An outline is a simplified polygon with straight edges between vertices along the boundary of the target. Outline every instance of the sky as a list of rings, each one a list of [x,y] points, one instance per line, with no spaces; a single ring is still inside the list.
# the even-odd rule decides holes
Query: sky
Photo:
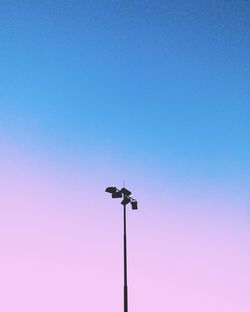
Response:
[[[127,187],[138,201],[139,211],[132,211],[128,205],[128,265],[129,311],[213,312],[250,312],[250,268],[250,215],[249,196],[250,150],[249,145],[250,123],[250,57],[250,2],[241,0],[142,1],[93,1],[1,0],[0,7],[0,230],[1,251],[0,310],[6,312],[38,312],[123,311],[122,210],[119,200],[113,200],[104,191],[107,186]]]

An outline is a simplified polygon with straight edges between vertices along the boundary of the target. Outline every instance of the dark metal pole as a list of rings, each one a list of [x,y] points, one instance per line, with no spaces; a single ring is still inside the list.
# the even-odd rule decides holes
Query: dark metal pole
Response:
[[[128,312],[128,294],[127,277],[127,248],[126,231],[126,205],[124,205],[123,213],[124,225],[124,312]]]

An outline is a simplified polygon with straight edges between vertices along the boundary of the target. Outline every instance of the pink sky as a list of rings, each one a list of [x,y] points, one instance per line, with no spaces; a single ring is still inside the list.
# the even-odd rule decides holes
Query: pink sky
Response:
[[[1,188],[0,207],[0,241],[1,245],[0,290],[1,294],[0,311],[11,312],[98,311],[102,310],[112,312],[122,311],[122,212],[119,202],[112,201],[104,191],[106,181],[116,182],[114,173],[107,168],[90,176],[89,170],[83,168],[71,172],[44,162],[26,156],[14,154],[2,156],[0,183]],[[203,197],[201,192],[194,198],[189,197],[185,188],[173,190],[166,186],[157,191],[157,186],[151,182],[139,186],[137,177],[133,178],[133,189],[137,190],[140,207],[138,211],[128,211],[128,241],[129,247],[128,262],[130,311],[212,312],[250,312],[250,280],[249,221],[246,216],[244,204],[219,192]],[[183,198],[178,196],[183,192]]]

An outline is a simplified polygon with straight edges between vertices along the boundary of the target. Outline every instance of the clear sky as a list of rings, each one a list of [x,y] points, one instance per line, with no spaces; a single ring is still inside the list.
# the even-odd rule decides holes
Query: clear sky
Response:
[[[122,311],[122,258],[121,213],[118,202],[113,202],[103,190],[110,184],[121,186],[124,178],[127,187],[132,189],[139,202],[140,210],[129,214],[130,245],[129,262],[131,311],[202,311],[249,312],[250,304],[249,199],[250,150],[249,146],[250,122],[250,2],[229,0],[155,1],[90,1],[2,0],[0,4],[0,189],[0,221],[3,262],[0,286],[5,295],[0,304],[0,310],[6,312],[75,311]]]

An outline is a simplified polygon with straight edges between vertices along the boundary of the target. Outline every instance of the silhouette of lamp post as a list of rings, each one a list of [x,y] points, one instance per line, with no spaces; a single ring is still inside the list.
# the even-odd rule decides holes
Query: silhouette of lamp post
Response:
[[[124,187],[120,190],[119,190],[115,187],[107,187],[105,191],[112,194],[112,198],[123,198],[122,202],[121,203],[123,206],[123,218],[124,238],[124,244],[123,242],[124,248],[124,312],[128,312],[128,294],[127,275],[127,248],[126,227],[126,205],[130,203],[132,207],[133,211],[134,210],[138,209],[136,200],[130,196],[131,192],[125,188]]]

